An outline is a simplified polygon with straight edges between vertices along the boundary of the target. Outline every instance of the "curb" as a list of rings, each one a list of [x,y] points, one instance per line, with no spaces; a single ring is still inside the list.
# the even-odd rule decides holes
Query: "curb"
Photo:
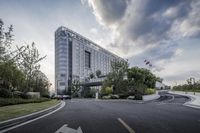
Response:
[[[197,109],[200,109],[200,105],[191,103],[193,102],[197,99],[196,98],[190,95],[182,94],[172,93],[174,92],[169,91],[168,93],[179,95],[187,97],[191,100],[189,101],[184,103],[183,105],[189,107]]]
[[[159,96],[161,95],[156,95],[155,97],[147,100],[141,100],[145,102],[146,102],[155,100],[161,97]]]
[[[144,99],[144,96],[142,101],[145,102],[147,102],[155,100],[159,98],[160,98],[159,91],[156,91],[156,94],[148,95],[145,96],[155,96],[153,97],[148,99]]]
[[[55,110],[61,106],[62,102],[59,102],[58,104],[43,110],[36,112],[26,115],[11,119],[0,122],[0,131],[13,126],[17,125],[22,123],[33,119],[41,116],[51,112]]]
[[[186,96],[189,97],[190,99],[191,100],[183,104],[185,106],[192,107],[193,108],[200,109],[200,105],[195,104],[191,103],[193,102],[197,99],[196,98],[191,96]],[[187,95],[183,95],[185,96]]]
[[[197,109],[200,109],[200,106],[198,105],[191,104],[189,103],[184,103],[186,104],[182,104],[185,106]]]
[[[148,99],[144,99],[144,97],[143,95],[143,100],[138,100],[124,99],[95,99],[95,101],[113,101],[111,102],[116,101],[125,102],[129,101],[127,102],[140,103],[144,103],[152,101],[157,99],[161,97],[160,96],[157,91],[156,94],[149,95],[145,95],[148,96],[153,96],[154,95],[154,97]]]

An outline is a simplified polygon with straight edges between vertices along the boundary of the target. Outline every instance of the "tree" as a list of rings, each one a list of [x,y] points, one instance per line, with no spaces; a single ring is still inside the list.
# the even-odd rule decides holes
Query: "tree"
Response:
[[[92,73],[89,75],[91,80],[92,79],[94,78],[94,74]]]
[[[159,77],[157,77],[156,80],[157,81],[161,83],[163,82],[163,79]]]
[[[12,33],[13,31],[13,27],[14,26],[10,25],[7,32],[5,31],[4,30],[4,24],[2,20],[0,18],[0,62],[5,61],[9,59],[11,54],[10,50],[11,48],[11,44],[13,40],[12,37],[13,37]]]
[[[75,80],[72,82],[71,91],[71,96],[73,96],[71,97],[78,96],[78,93],[80,89],[80,84],[79,80]]]
[[[6,32],[4,29],[4,24],[2,20],[0,18],[0,87],[3,89],[8,89],[5,91],[9,92],[14,90],[23,88],[24,82],[24,75],[17,65],[16,60],[15,60],[18,55],[18,50],[15,50],[11,49],[12,44],[13,40],[13,33],[12,35],[13,30],[13,26],[11,24]],[[22,50],[22,48],[19,49]]]
[[[103,88],[107,87],[111,87],[112,85],[113,89],[113,93],[117,94],[118,93],[122,93],[127,91],[127,86],[125,82],[127,81],[125,80],[124,79],[124,78],[127,72],[128,68],[128,63],[122,60],[116,60],[112,62],[111,61],[111,66],[112,70],[108,75],[104,82],[103,83]]]
[[[23,73],[19,70],[15,64],[11,62],[1,62],[0,65],[0,82],[1,80],[0,87],[6,89],[7,89],[11,91],[14,89],[22,89],[23,85],[24,85],[24,81],[25,77]]]
[[[99,78],[101,74],[101,71],[99,70],[97,70],[96,73],[97,78]]]
[[[32,45],[23,46],[19,47],[17,45],[15,50],[13,46],[12,47],[13,36],[12,31],[13,33],[13,27],[11,24],[6,32],[4,29],[4,24],[2,20],[0,18],[0,86],[1,92],[5,93],[4,94],[12,92],[16,90],[19,91],[26,92],[31,90],[32,91],[37,91],[41,92],[41,95],[45,95],[48,94],[48,90],[51,84],[49,83],[48,79],[45,74],[40,71],[40,66],[39,62],[45,58],[47,56],[41,57],[34,43],[32,43]]]
[[[128,70],[128,80],[130,88],[132,88],[136,90],[141,92],[142,94],[144,91],[144,89],[149,88],[155,88],[155,84],[158,78],[152,73],[151,74],[150,70],[143,68],[133,67],[129,69]]]
[[[32,83],[33,91],[36,92],[41,92],[39,93],[43,96],[47,96],[49,93],[49,89],[51,85],[48,79],[44,73],[39,70],[35,70],[33,73],[34,77],[33,75]]]
[[[21,70],[22,70],[25,75],[26,79],[26,87],[24,91],[26,92],[31,91],[33,90],[32,81],[34,78],[35,74],[34,72],[39,70],[40,68],[40,64],[38,63],[46,57],[47,56],[40,57],[39,51],[38,50],[35,46],[35,43],[32,43],[31,46],[29,45],[26,46],[24,51],[20,53],[20,57],[22,58],[20,65]]]

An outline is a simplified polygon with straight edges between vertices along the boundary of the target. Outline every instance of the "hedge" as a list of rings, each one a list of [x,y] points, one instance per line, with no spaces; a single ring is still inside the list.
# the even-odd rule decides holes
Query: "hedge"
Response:
[[[0,98],[0,108],[1,106],[14,105],[19,104],[34,103],[38,103],[48,101],[51,99],[45,98],[41,98],[29,99],[15,98]]]

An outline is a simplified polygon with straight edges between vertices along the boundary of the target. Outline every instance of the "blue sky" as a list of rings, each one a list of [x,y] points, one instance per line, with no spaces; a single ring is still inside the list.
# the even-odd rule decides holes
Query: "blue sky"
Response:
[[[163,77],[166,84],[173,85],[176,83],[184,83],[188,77],[194,77],[199,79],[200,75],[200,61],[199,63],[200,51],[200,2],[197,0],[170,0],[166,1],[152,0],[140,1],[142,0],[1,0],[0,9],[0,17],[7,26],[13,24],[14,26],[15,44],[20,45],[27,43],[35,42],[42,55],[47,55],[47,57],[42,63],[41,69],[48,77],[53,84],[54,82],[54,33],[57,28],[62,25],[67,27],[83,35],[97,43],[101,46],[129,60],[130,66],[148,67],[144,65],[144,60],[146,59],[151,61],[153,68],[148,68],[157,75]]]

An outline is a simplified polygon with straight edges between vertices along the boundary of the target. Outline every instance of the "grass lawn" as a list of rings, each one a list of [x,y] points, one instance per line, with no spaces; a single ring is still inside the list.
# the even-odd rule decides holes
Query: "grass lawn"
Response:
[[[44,109],[48,108],[55,105],[59,103],[59,101],[55,100],[50,100],[52,101],[48,101],[39,103],[33,103],[23,104],[13,105],[0,107],[0,121],[2,121],[17,117],[29,114],[35,112],[40,111]]]

